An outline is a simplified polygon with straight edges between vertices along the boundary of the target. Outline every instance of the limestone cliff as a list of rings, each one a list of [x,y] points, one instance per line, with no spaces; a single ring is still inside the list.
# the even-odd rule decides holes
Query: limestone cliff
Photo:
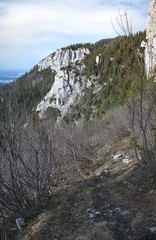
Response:
[[[156,0],[152,0],[150,5],[148,18],[147,21],[147,27],[146,34],[147,44],[145,52],[145,60],[147,72],[147,75],[150,76],[156,69]]]
[[[128,69],[124,66],[136,66],[136,59],[132,58],[130,54],[131,51],[129,43],[128,45],[123,36],[118,38],[103,40],[91,45],[87,44],[80,45],[75,45],[68,47],[59,49],[41,61],[35,66],[36,76],[44,75],[46,80],[46,72],[51,75],[52,75],[50,85],[47,92],[34,105],[39,117],[43,119],[47,117],[55,115],[58,122],[62,119],[68,122],[71,121],[80,121],[82,120],[87,121],[94,118],[102,116],[105,112],[105,110],[115,105],[122,103],[126,95],[126,91],[129,90],[134,83],[134,77],[129,74],[129,71],[135,72],[135,69]],[[140,51],[142,51],[140,46],[141,42],[144,48],[146,44],[141,41],[145,40],[145,34],[140,32],[134,36],[134,42]]]
[[[82,61],[86,54],[90,53],[87,48],[78,48],[77,50],[67,49],[59,49],[55,52],[44,59],[38,64],[38,72],[50,67],[52,71],[54,71],[55,75],[55,79],[51,89],[40,103],[38,104],[37,109],[40,118],[44,118],[44,114],[48,107],[51,107],[59,109],[62,117],[68,112],[70,108],[81,95],[82,94],[82,90],[84,86],[86,77],[84,73],[85,69],[85,66]]]

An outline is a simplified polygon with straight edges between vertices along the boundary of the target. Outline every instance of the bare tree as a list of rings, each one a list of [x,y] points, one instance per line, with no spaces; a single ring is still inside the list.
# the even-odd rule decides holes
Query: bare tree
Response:
[[[153,170],[153,166],[154,154],[151,139],[151,131],[150,131],[152,124],[155,111],[155,88],[153,79],[148,79],[145,68],[144,59],[144,53],[140,51],[140,50],[136,45],[134,37],[132,32],[132,28],[131,24],[128,19],[126,11],[124,14],[119,13],[119,15],[117,18],[117,23],[121,32],[125,36],[124,40],[129,46],[131,50],[131,54],[133,54],[134,59],[134,63],[128,62],[126,66],[126,69],[129,73],[130,78],[132,82],[131,89],[130,93],[126,96],[126,102],[127,108],[130,114],[131,123],[131,127],[133,132],[133,138],[135,153],[138,161],[142,167],[148,169],[148,173],[152,174]],[[113,26],[118,35],[122,35],[116,29],[113,24]]]
[[[57,142],[57,158],[60,163],[61,161],[61,168],[63,168],[62,174],[68,176],[68,180],[70,175],[74,177],[78,174],[78,175],[83,178],[87,178],[89,174],[89,167],[96,155],[91,138],[89,135],[91,131],[90,130],[89,128],[82,126],[78,125],[78,126],[74,123],[69,123],[69,124],[62,127],[57,132],[57,137],[56,135],[55,139]]]
[[[53,147],[53,136],[51,131],[47,131],[40,126],[37,130],[31,129],[21,129],[21,131],[16,133],[14,132],[11,136],[6,138],[1,150],[0,159],[0,203],[1,213],[4,213],[0,216],[3,220],[5,216],[21,216],[27,219],[34,216],[40,212],[44,206],[44,198],[49,194],[52,184],[53,179],[55,174],[55,165]]]

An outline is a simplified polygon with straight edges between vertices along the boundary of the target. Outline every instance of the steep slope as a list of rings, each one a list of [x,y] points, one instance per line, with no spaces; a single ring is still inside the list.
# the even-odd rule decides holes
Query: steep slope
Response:
[[[145,33],[138,33],[134,35],[119,37],[112,39],[102,40],[94,44],[75,45],[60,49],[50,55],[33,67],[33,69],[15,82],[3,88],[0,92],[0,151],[0,166],[1,170],[0,179],[0,203],[2,207],[1,214],[0,235],[2,239],[12,240],[16,239],[89,240],[104,240],[155,239],[156,235],[155,206],[156,191],[155,186],[156,167],[155,160],[156,153],[155,100],[155,87],[152,82],[146,80],[144,65],[144,47]],[[20,232],[15,228],[16,215],[24,217],[26,224],[26,228]],[[56,126],[55,122],[62,120],[62,125]],[[85,124],[78,124],[82,119]]]
[[[55,71],[55,76],[54,83],[51,89],[44,98],[38,105],[36,110],[39,112],[39,117],[44,119],[44,114],[49,106],[51,107],[59,109],[62,117],[70,110],[70,106],[74,104],[80,98],[82,94],[82,90],[86,84],[87,80],[85,76],[85,65],[81,63],[85,56],[90,53],[89,49],[85,48],[78,48],[77,50],[67,49],[59,49],[54,53],[43,60],[37,65],[39,72],[50,67],[52,71]]]
[[[147,29],[146,34],[147,44],[146,49],[145,58],[147,73],[150,77],[151,74],[155,74],[156,60],[156,27],[155,29],[156,21],[156,1],[154,0],[152,0],[149,9],[149,13],[147,21]]]
[[[54,83],[51,89],[40,103],[38,104],[37,109],[41,118],[44,118],[46,110],[49,107],[59,109],[61,118],[64,118],[66,121],[82,119],[87,120],[93,117],[99,116],[104,113],[104,111],[114,105],[117,105],[123,103],[131,88],[131,86],[136,84],[134,75],[128,73],[135,73],[135,69],[137,60],[133,53],[131,48],[130,39],[124,37],[120,37],[115,39],[105,40],[100,41],[93,45],[89,49],[83,48],[78,48],[77,50],[67,49],[59,50],[39,63],[38,66],[39,71],[48,67],[50,67],[55,73],[55,78]],[[141,43],[145,38],[145,33],[140,33],[135,35],[133,41],[136,51],[144,52],[144,48],[141,48]]]
[[[1,122],[5,121],[5,115],[9,115],[9,107],[8,103],[11,104],[12,112],[16,119],[22,118],[24,119],[20,121],[24,123],[31,119],[37,119],[37,115],[41,119],[52,117],[56,120],[64,119],[67,122],[75,120],[82,120],[87,121],[92,118],[102,117],[105,111],[113,106],[122,104],[130,93],[132,88],[137,85],[136,71],[138,71],[137,67],[137,60],[131,48],[130,41],[132,40],[136,50],[142,54],[145,49],[141,47],[141,43],[145,38],[145,33],[138,33],[134,36],[126,37],[119,37],[112,39],[102,40],[94,44],[79,44],[60,49],[48,56],[33,67],[31,71],[27,73],[15,82],[7,86],[0,92],[0,97],[4,100],[0,102],[1,116]]]
[[[101,156],[94,159],[89,167],[85,170],[91,173],[84,178],[75,172],[67,173],[66,180],[60,178],[55,189],[48,199],[45,199],[46,207],[35,219],[28,223],[22,233],[15,229],[11,231],[18,235],[17,239],[24,240],[31,240],[35,239],[40,240],[44,239],[51,240],[128,240],[132,239],[139,240],[154,240],[156,237],[155,204],[156,192],[155,179],[148,178],[144,171],[140,171],[140,168],[133,154],[133,150],[130,145],[131,136],[125,137],[120,137],[120,142],[115,140],[115,135],[112,142],[109,138],[107,144],[102,141],[101,147],[98,151]],[[101,133],[95,130],[92,137],[96,135],[96,140],[99,144],[99,138]],[[75,180],[71,182],[72,174]],[[119,134],[116,134],[116,139],[119,138]],[[110,129],[111,125],[105,125]],[[92,145],[95,152],[96,147]]]

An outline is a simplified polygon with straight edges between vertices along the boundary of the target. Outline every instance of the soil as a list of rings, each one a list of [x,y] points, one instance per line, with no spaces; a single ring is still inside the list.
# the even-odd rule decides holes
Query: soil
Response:
[[[18,234],[18,239],[33,240],[31,239],[44,240],[116,240],[145,240],[156,239],[156,232],[149,230],[156,225],[156,180],[154,177],[150,178],[146,172],[142,171],[135,159],[133,159],[127,163],[123,163],[124,153],[121,158],[114,160],[112,155],[109,160],[101,160],[94,165],[95,172],[89,176],[88,179],[80,180],[76,182],[67,188],[54,193],[48,203],[47,209],[28,225],[23,232]]]

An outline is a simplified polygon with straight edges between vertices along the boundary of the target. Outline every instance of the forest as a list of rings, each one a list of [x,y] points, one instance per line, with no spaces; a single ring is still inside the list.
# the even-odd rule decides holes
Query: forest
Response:
[[[149,212],[153,212],[154,198],[152,196],[148,207],[146,197],[151,190],[155,197],[156,191],[154,186],[156,169],[155,157],[156,151],[156,102],[154,73],[149,79],[146,75],[144,60],[144,50],[141,46],[141,42],[145,40],[145,32],[134,33],[112,39],[102,40],[94,44],[86,44],[91,53],[83,59],[86,78],[92,80],[90,86],[83,89],[83,95],[79,102],[71,107],[71,111],[65,115],[60,124],[56,125],[57,117],[60,113],[58,109],[48,108],[44,119],[40,119],[36,111],[37,105],[51,88],[55,78],[55,73],[49,68],[39,72],[36,66],[30,71],[16,81],[3,87],[0,91],[0,210],[0,231],[1,239],[62,239],[77,240],[104,239],[144,239],[145,234],[150,239],[156,233],[150,233],[151,229],[155,224],[154,213],[151,213],[149,222]],[[24,219],[26,226],[20,233],[16,227],[15,222],[18,217]],[[144,209],[141,216],[136,215],[140,200]],[[66,47],[74,50],[85,45],[78,44]],[[84,226],[86,235],[81,238],[81,230]],[[38,231],[36,226],[34,233],[31,226],[38,224]],[[95,61],[99,55],[99,64]],[[89,232],[95,230],[90,237]],[[94,90],[99,85],[99,91]],[[95,227],[91,230],[93,221]],[[46,223],[41,223],[44,218]]]

